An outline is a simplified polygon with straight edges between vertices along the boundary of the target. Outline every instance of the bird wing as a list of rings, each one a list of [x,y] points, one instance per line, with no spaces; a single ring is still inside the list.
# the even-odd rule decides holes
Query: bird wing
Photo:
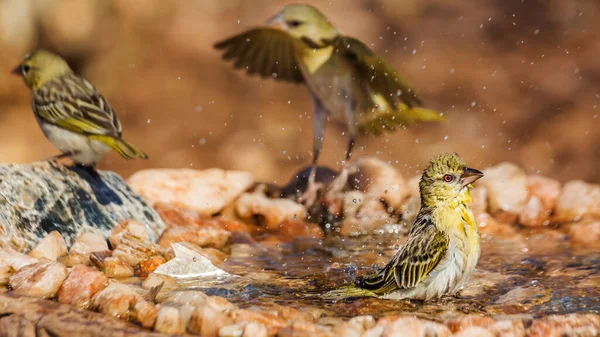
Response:
[[[106,100],[88,81],[73,74],[68,74],[46,84],[35,93],[33,101],[33,109],[37,117],[44,122],[52,124],[73,132],[94,135],[106,135],[116,137],[120,137],[122,130],[121,125],[115,113]]]
[[[249,75],[259,74],[262,77],[269,77],[274,79],[296,83],[301,83],[305,81],[297,62],[294,50],[295,39],[284,32],[279,30],[268,28],[255,28],[227,39],[214,45],[215,48],[224,51],[222,58],[225,60],[233,60],[235,69],[245,69]]]
[[[349,61],[353,64],[356,70],[357,79],[366,90],[365,92],[371,95],[375,93],[380,94],[388,103],[391,107],[395,108],[398,103],[403,103],[409,107],[422,106],[422,103],[411,88],[387,62],[376,54],[366,45],[362,42],[354,38],[345,36],[341,36],[333,41],[337,52],[341,53]]]
[[[379,294],[385,294],[397,289],[408,289],[413,288],[419,284],[423,278],[429,274],[439,263],[446,253],[448,242],[447,238],[439,231],[435,227],[431,221],[429,216],[420,213],[412,227],[411,232],[407,241],[401,249],[384,268],[376,274],[359,281],[358,286],[362,288],[367,289]]]

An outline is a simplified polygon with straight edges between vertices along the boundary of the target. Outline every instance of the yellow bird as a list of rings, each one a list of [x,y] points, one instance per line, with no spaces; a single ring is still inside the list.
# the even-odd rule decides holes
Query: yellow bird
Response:
[[[341,34],[320,11],[310,5],[296,4],[286,6],[262,27],[252,29],[218,43],[214,47],[223,50],[224,60],[234,60],[234,68],[243,69],[250,75],[257,74],[261,76],[296,83],[305,83],[312,97],[313,103],[313,161],[307,189],[302,199],[309,205],[313,203],[319,186],[315,183],[315,168],[321,150],[326,120],[331,119],[347,129],[349,139],[343,171],[329,188],[335,191],[340,190],[346,185],[348,174],[347,165],[357,136],[365,134],[379,135],[415,121],[439,121],[444,119],[440,113],[419,107],[422,103],[411,88],[386,61],[377,55],[366,45],[358,40]]]
[[[43,50],[37,50],[25,56],[22,63],[13,70],[14,74],[22,76],[26,85],[30,88],[33,94],[32,109],[44,135],[63,153],[55,158],[70,156],[75,163],[87,166],[93,166],[111,149],[117,151],[122,157],[128,159],[137,158],[148,159],[146,154],[121,138],[122,127],[114,111],[106,100],[92,84],[75,74],[64,59],[57,55]]]
[[[378,296],[391,299],[412,299],[427,300],[455,294],[466,284],[478,261],[480,254],[480,244],[477,224],[469,205],[472,200],[469,192],[471,184],[483,176],[483,172],[467,167],[463,159],[454,153],[435,157],[425,170],[419,184],[421,208],[411,229],[406,242],[385,267],[375,274],[358,280],[355,287],[350,287],[334,290],[332,294],[348,296]]]

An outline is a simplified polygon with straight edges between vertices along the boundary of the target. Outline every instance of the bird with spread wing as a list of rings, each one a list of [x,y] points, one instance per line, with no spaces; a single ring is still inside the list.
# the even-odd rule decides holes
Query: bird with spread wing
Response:
[[[315,169],[322,145],[326,120],[331,119],[346,128],[349,140],[342,172],[329,187],[329,191],[339,191],[345,186],[348,178],[347,164],[358,135],[372,134],[377,135],[417,121],[440,121],[445,118],[438,112],[420,107],[422,103],[413,90],[384,59],[377,55],[366,45],[358,40],[341,34],[320,11],[310,5],[296,4],[286,6],[263,26],[246,31],[216,44],[216,48],[222,50],[224,60],[233,60],[235,69],[244,69],[250,75],[256,75],[294,83],[305,83],[312,97],[313,103],[313,160],[307,188],[301,200],[309,206],[314,202],[320,186],[315,181]]]

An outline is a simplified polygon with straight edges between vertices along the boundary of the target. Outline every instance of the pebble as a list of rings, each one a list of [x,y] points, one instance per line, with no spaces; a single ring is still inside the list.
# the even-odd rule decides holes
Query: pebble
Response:
[[[178,309],[174,307],[163,305],[161,305],[155,322],[154,329],[155,331],[168,334],[181,334],[185,333],[185,326],[182,318]]]
[[[51,261],[56,261],[58,257],[59,257],[67,253],[67,246],[65,241],[61,234],[57,231],[51,231],[48,235],[41,239],[38,243],[28,254],[31,257],[39,259],[43,258],[47,259]]]
[[[58,301],[62,303],[73,305],[80,308],[87,308],[93,296],[98,292],[108,286],[108,278],[101,272],[87,266],[80,264],[73,266],[69,275],[61,286],[58,293]]]
[[[592,247],[595,246],[600,246],[600,221],[595,221],[587,223],[576,223],[571,226],[569,232],[569,236],[572,243],[577,245],[588,246]]]
[[[57,294],[62,284],[67,277],[68,273],[67,267],[60,263],[56,262],[37,262],[39,263],[30,264],[19,269],[9,278],[9,284],[15,294],[41,298],[54,298]]]
[[[485,177],[476,182],[488,190],[489,213],[502,222],[510,223],[514,222],[526,206],[528,198],[528,184],[527,177],[524,171],[513,163],[504,162],[484,170]]]
[[[123,237],[126,233],[138,239],[145,241],[150,241],[148,233],[145,226],[141,223],[133,220],[127,220],[120,223],[114,227],[110,234],[109,239],[110,244],[114,248],[120,244]]]
[[[553,220],[560,223],[579,221],[583,218],[591,218],[600,219],[600,185],[587,183],[579,180],[573,180],[565,184],[558,198],[554,214]]]
[[[307,212],[305,206],[288,199],[271,199],[267,197],[261,189],[257,189],[254,193],[243,193],[236,202],[235,207],[236,212],[239,217],[250,222],[257,217],[260,217],[262,221],[267,228],[276,230],[279,225],[286,219],[305,219]]]
[[[134,275],[134,269],[129,265],[122,261],[116,257],[112,256],[104,259],[103,267],[103,271],[107,277],[112,278],[123,278],[130,277]]]
[[[527,177],[527,181],[529,192],[529,199],[519,216],[519,223],[529,227],[539,227],[549,223],[550,214],[551,214],[555,207],[561,190],[561,184],[556,180],[539,175],[531,175]]]
[[[375,157],[369,156],[361,156],[352,162],[351,172],[354,171],[349,178],[349,183],[355,187],[355,189],[366,194],[370,199],[377,200],[384,200],[387,205],[393,209],[399,210],[410,194],[410,190],[407,182],[395,167]]]
[[[77,237],[76,241],[73,244],[69,251],[86,255],[94,252],[105,251],[109,249],[106,241],[103,237],[98,234],[91,232],[86,232]]]
[[[142,196],[152,204],[165,203],[180,207],[195,210],[199,215],[210,216],[217,213],[233,201],[252,185],[253,181],[252,175],[248,172],[240,171],[228,171],[220,169],[195,170],[191,169],[149,169],[136,172],[127,180],[131,188]]]
[[[163,232],[159,240],[158,244],[164,247],[170,247],[173,243],[184,242],[188,242],[203,247],[223,248],[228,245],[232,233],[223,229],[209,227],[187,226],[171,227]]]

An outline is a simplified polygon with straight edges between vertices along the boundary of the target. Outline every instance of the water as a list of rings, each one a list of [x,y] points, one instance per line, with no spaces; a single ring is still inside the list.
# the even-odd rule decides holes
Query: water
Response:
[[[321,316],[346,317],[365,315],[413,314],[419,317],[440,321],[468,313],[498,317],[513,317],[530,318],[554,314],[562,314],[578,312],[600,312],[600,250],[572,248],[565,236],[554,230],[544,230],[539,233],[523,232],[511,238],[482,237],[482,255],[476,271],[458,298],[451,297],[429,302],[412,300],[396,301],[373,298],[350,298],[336,301],[324,299],[321,295],[331,288],[348,283],[352,283],[356,276],[371,273],[375,265],[384,265],[406,238],[390,234],[367,236],[345,239],[337,238],[322,240],[301,238],[287,244],[249,245],[234,244],[231,257],[218,267],[241,277],[208,282],[204,280],[187,280],[183,285],[186,290],[194,289],[212,295],[223,296],[242,307],[280,305],[289,306]]]

